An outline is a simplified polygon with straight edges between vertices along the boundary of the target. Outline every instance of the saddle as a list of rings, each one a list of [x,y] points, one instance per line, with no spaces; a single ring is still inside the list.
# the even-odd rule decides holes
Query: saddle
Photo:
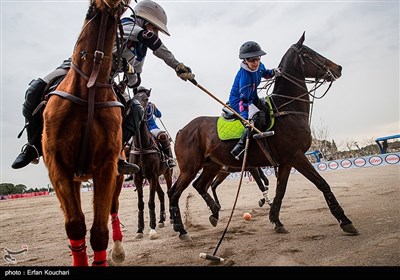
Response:
[[[220,116],[217,122],[217,133],[220,140],[226,140],[239,139],[244,131],[244,126],[242,122],[232,111],[225,107],[224,107]],[[259,115],[254,118],[254,125],[260,129],[268,131],[271,130],[274,124],[274,117],[272,105],[270,100],[268,96],[264,98],[260,98],[256,105],[260,110]]]

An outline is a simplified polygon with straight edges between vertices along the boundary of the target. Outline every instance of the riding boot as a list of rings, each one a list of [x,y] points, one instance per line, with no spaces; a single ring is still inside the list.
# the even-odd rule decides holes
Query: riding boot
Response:
[[[141,169],[136,164],[130,163],[129,163],[126,161],[121,157],[119,157],[118,160],[118,172],[122,174],[132,174],[136,173]]]
[[[176,166],[176,164],[173,158],[172,153],[170,142],[170,140],[168,136],[165,132],[160,132],[157,137],[162,147],[162,151],[166,157],[166,163],[169,168],[172,168]]]
[[[129,163],[121,157],[119,157],[118,162],[118,172],[122,174],[132,174],[137,173],[140,169],[141,168],[137,165],[132,163]],[[123,133],[122,140],[124,146],[128,143],[131,138],[131,137],[135,135],[135,129],[131,124],[128,117],[123,123],[122,126]]]
[[[250,130],[246,129],[245,130],[241,136],[240,140],[239,141],[236,145],[231,151],[231,153],[235,158],[235,159],[239,160],[244,157],[242,156],[245,148],[245,144],[247,136]]]
[[[44,90],[47,85],[41,78],[31,81],[30,86],[27,90],[25,96],[25,103],[24,101],[22,112],[25,117],[26,123],[24,129],[27,128],[28,139],[28,143],[24,145],[21,152],[14,161],[11,168],[18,169],[24,167],[33,161],[33,163],[38,163],[38,159],[42,154],[42,147],[41,142],[43,126],[42,120],[40,114],[32,115],[37,106],[40,104]],[[19,138],[21,134],[17,137]]]

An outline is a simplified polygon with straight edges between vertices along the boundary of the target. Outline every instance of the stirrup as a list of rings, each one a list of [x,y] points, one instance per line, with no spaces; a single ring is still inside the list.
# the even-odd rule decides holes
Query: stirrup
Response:
[[[245,152],[244,148],[239,154],[235,156],[234,154],[234,156],[236,160],[240,161],[242,159],[240,158],[243,153],[244,155],[244,150]]]
[[[21,149],[21,153],[26,153],[27,148],[30,147],[34,149],[37,155],[37,157],[33,159],[30,163],[34,164],[38,164],[40,161],[40,155],[38,149],[33,145],[28,142],[24,145],[23,146]]]

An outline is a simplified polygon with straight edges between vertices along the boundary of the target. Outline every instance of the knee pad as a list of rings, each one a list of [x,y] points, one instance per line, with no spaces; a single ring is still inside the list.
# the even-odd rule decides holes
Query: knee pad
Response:
[[[32,114],[33,112],[40,103],[41,102],[45,87],[46,87],[47,83],[42,80],[40,78],[36,80],[32,80],[29,84],[29,87],[26,92],[25,95],[25,100],[23,106],[22,112],[24,116],[25,117],[29,120],[32,119]]]
[[[255,127],[262,131],[265,131],[268,127],[268,121],[266,115],[266,114],[264,111],[260,110],[260,111],[256,113],[253,117],[253,119]]]

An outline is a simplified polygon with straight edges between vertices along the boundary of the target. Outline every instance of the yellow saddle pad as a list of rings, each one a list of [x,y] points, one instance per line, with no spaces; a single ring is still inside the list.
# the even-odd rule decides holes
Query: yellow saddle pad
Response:
[[[240,120],[236,119],[232,120],[227,120],[220,116],[217,122],[217,132],[220,139],[223,140],[239,139],[244,131],[244,127]]]

